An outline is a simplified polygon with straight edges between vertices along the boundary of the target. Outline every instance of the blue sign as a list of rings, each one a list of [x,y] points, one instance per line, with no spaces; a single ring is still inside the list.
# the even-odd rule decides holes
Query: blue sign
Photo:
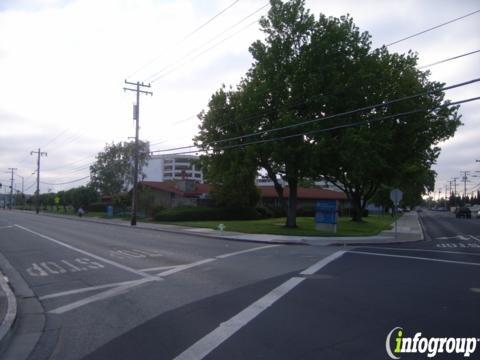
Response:
[[[107,216],[108,218],[112,218],[113,216],[113,207],[112,205],[108,205],[107,208]]]
[[[333,224],[337,224],[337,200],[319,200],[316,204],[315,211],[316,209],[315,218],[315,223]]]

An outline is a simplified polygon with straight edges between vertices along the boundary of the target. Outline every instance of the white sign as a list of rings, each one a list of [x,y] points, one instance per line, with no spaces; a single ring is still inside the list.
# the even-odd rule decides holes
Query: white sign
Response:
[[[401,190],[397,189],[393,189],[390,193],[390,198],[396,207],[397,206],[398,206],[403,197],[403,193]]]

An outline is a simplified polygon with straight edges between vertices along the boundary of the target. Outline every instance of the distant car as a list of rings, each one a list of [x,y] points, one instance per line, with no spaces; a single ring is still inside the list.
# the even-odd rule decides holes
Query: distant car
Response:
[[[457,219],[458,218],[463,218],[470,219],[471,217],[471,210],[467,207],[463,207],[456,209],[455,214]]]

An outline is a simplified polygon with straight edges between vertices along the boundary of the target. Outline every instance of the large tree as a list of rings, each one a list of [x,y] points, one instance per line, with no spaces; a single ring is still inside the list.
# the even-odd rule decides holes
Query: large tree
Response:
[[[106,144],[104,151],[97,154],[95,163],[90,166],[91,186],[104,195],[113,195],[122,192],[128,191],[133,183],[134,169],[134,159],[135,143],[133,142],[123,142]],[[144,178],[143,169],[149,158],[149,142],[139,141],[139,179]]]
[[[274,183],[279,197],[283,200],[284,188],[279,180],[283,179],[289,186],[289,197],[285,204],[288,227],[296,227],[297,186],[303,179],[325,176],[344,190],[354,206],[354,220],[361,220],[361,211],[380,186],[398,184],[404,171],[414,168],[421,172],[427,171],[437,158],[439,150],[435,145],[453,135],[460,122],[456,115],[456,107],[440,107],[444,102],[441,84],[428,81],[428,73],[416,70],[417,58],[412,52],[406,55],[390,54],[386,48],[372,49],[369,33],[359,31],[350,17],[333,18],[320,15],[318,20],[305,9],[303,0],[293,0],[285,3],[280,0],[271,0],[271,8],[267,17],[261,18],[260,25],[266,36],[265,41],[255,41],[250,48],[254,61],[251,68],[236,89],[225,93],[222,106],[212,107],[204,115],[197,142],[216,156],[224,156],[236,146],[244,146],[251,151],[240,150],[246,155],[254,158],[259,169],[263,168]],[[336,115],[401,97],[432,90],[430,94],[342,116]],[[418,109],[410,115],[380,120],[388,116]],[[241,137],[241,134],[260,132],[257,136]],[[209,122],[210,118],[223,117],[223,121]],[[352,126],[361,121],[364,126]]]

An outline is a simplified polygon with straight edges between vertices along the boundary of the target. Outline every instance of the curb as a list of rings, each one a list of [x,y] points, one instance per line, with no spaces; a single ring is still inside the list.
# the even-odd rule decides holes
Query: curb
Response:
[[[6,360],[20,360],[27,359],[34,350],[44,332],[46,320],[44,309],[36,296],[20,274],[0,252],[0,267],[5,274],[10,278],[10,283],[15,292],[11,291],[13,297],[16,298],[16,316],[0,343],[0,358]]]
[[[127,223],[113,222],[103,221],[99,219],[85,217],[79,218],[73,216],[44,213],[40,213],[40,215],[82,222],[86,222],[123,227],[134,229],[140,229],[177,234],[181,234],[189,236],[194,236],[212,239],[217,239],[241,242],[261,243],[285,245],[327,246],[354,246],[388,244],[398,244],[410,242],[416,242],[424,240],[423,228],[420,223],[418,214],[416,219],[421,229],[420,238],[413,240],[396,240],[392,237],[384,236],[386,239],[378,241],[374,241],[383,235],[379,235],[371,236],[372,239],[366,240],[362,242],[354,238],[347,240],[340,240],[333,237],[325,240],[326,244],[314,244],[315,240],[305,238],[293,240],[283,239],[274,240],[276,239],[269,240],[238,238],[232,237],[238,235],[206,234],[206,233],[155,227],[148,226],[148,223],[139,223],[143,225],[133,227]]]
[[[16,319],[17,313],[17,303],[16,298],[8,283],[8,279],[0,272],[0,286],[1,290],[5,293],[7,300],[7,310],[4,318],[0,326],[0,345],[3,340],[10,330]]]
[[[212,239],[217,239],[234,241],[241,242],[263,243],[287,245],[310,245],[303,241],[283,240],[277,240],[267,241],[255,239],[241,239],[231,238],[226,235],[212,235],[198,232],[193,232],[163,228],[152,227],[148,226],[148,223],[139,223],[147,225],[139,226],[132,226],[127,223],[122,223],[108,222],[87,217],[79,218],[67,215],[58,215],[54,214],[40,213],[39,215],[58,218],[80,222],[87,222],[128,228],[133,229],[149,230],[177,234],[181,234],[189,236],[194,236]]]

